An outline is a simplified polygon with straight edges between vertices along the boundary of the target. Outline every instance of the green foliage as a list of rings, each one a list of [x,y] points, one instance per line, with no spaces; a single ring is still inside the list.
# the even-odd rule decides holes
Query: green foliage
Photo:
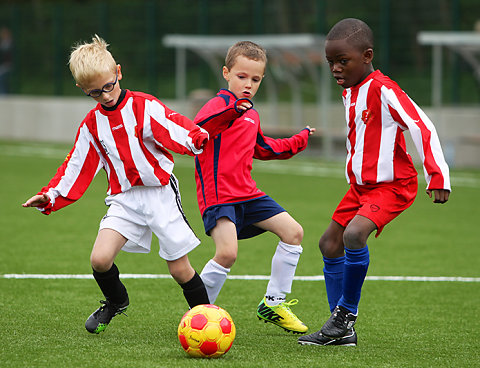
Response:
[[[299,346],[295,337],[274,326],[256,320],[255,309],[265,290],[267,281],[227,280],[217,302],[231,314],[237,327],[237,337],[230,352],[218,360],[200,360],[189,358],[182,350],[176,336],[176,328],[187,306],[179,287],[172,279],[125,279],[131,302],[127,317],[121,315],[114,318],[107,330],[99,335],[88,334],[83,326],[86,319],[99,305],[101,294],[93,279],[67,280],[21,280],[0,278],[0,330],[2,366],[10,367],[183,367],[475,367],[480,360],[480,325],[477,318],[480,295],[479,283],[365,281],[357,326],[359,345],[355,348]],[[70,147],[55,145],[0,142],[0,168],[4,198],[0,218],[2,237],[0,244],[0,273],[90,274],[89,256],[100,220],[106,210],[103,200],[106,189],[105,177],[99,175],[83,197],[76,203],[49,216],[43,216],[33,209],[22,208],[21,204],[48,182]],[[446,205],[433,204],[423,191],[424,183],[420,180],[419,194],[413,206],[386,227],[379,239],[370,238],[371,262],[369,276],[452,276],[479,277],[480,248],[475,230],[480,215],[478,193],[480,171],[452,172],[453,194]],[[305,230],[304,249],[297,271],[298,276],[321,275],[323,265],[317,245],[318,239],[330,221],[330,215],[347,188],[341,166],[306,158],[302,155],[287,161],[254,162],[254,176],[258,185],[281,204],[301,223]],[[205,236],[196,203],[192,157],[176,157],[175,173],[179,179],[184,209],[202,244],[189,255],[192,263],[199,272],[214,251],[211,239]],[[318,330],[329,315],[323,281],[294,281],[291,297],[301,300],[293,310],[313,331]],[[274,235],[265,234],[239,243],[239,258],[232,269],[232,275],[268,275],[277,240]],[[116,261],[121,273],[168,273],[165,263],[158,256],[155,240],[149,255],[121,253]]]

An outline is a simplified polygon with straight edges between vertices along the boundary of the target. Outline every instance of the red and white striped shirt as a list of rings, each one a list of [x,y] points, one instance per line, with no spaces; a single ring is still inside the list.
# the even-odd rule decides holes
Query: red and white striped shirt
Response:
[[[424,172],[428,189],[443,189],[450,190],[449,168],[445,160],[437,133],[433,124],[427,116],[403,90],[393,81],[378,70],[370,74],[361,84],[343,90],[343,100],[346,110],[346,118],[348,129],[347,141],[346,176],[348,182],[360,185],[392,181],[398,179],[414,177],[417,173],[410,156],[407,152],[403,132],[408,129],[424,166]]]
[[[97,173],[102,169],[106,171],[108,182],[108,194],[118,194],[136,186],[160,186],[168,184],[174,165],[172,154],[168,150],[182,154],[194,155],[202,152],[203,145],[208,139],[208,133],[194,124],[187,118],[167,107],[155,97],[144,93],[126,90],[122,95],[123,99],[113,111],[107,110],[100,104],[90,111],[79,127],[74,146],[47,186],[43,188],[40,193],[46,193],[52,200],[40,209],[44,214],[48,214],[76,201],[81,197]]]

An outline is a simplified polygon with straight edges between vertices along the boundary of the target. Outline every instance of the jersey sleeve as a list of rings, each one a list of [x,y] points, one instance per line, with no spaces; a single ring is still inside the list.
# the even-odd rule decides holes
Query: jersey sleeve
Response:
[[[51,213],[77,201],[84,193],[98,172],[103,166],[100,156],[95,146],[94,142],[86,124],[82,124],[77,133],[74,146],[68,154],[62,165],[58,168],[56,173],[47,186],[43,187],[38,194],[47,194],[51,200],[44,205],[38,208],[43,214],[47,215]]]
[[[416,149],[423,163],[424,173],[427,184],[427,189],[440,189],[451,190],[449,174],[449,168],[445,160],[438,135],[432,122],[419,106],[404,92],[399,89],[386,89],[381,92],[387,95],[388,106],[390,113],[395,121],[404,129],[409,130]]]
[[[218,96],[213,98],[203,106],[194,119],[194,123],[207,131],[211,138],[219,134],[229,127],[230,127],[234,120],[241,116],[245,111],[237,109],[237,106],[243,101],[247,101],[254,105],[250,100],[245,98],[234,100],[227,104],[223,98]]]
[[[189,119],[181,114],[172,110],[156,99],[149,102],[149,112],[152,119],[151,126],[155,141],[160,146],[177,153],[182,154],[194,155],[202,153],[204,144],[208,141],[209,135],[207,131],[196,125]]]
[[[302,151],[307,147],[309,134],[309,129],[305,128],[299,133],[288,138],[275,139],[264,135],[260,127],[259,129],[254,152],[254,158],[262,160],[283,159],[287,159]]]

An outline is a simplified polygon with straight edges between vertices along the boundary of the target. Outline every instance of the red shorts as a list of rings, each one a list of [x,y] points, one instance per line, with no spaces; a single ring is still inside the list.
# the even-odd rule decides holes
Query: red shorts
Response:
[[[393,182],[364,185],[351,184],[349,189],[337,207],[332,217],[333,220],[345,228],[356,215],[360,215],[369,219],[375,223],[377,227],[376,237],[378,237],[384,226],[400,214],[414,202],[418,188],[417,177],[406,179],[400,179]]]

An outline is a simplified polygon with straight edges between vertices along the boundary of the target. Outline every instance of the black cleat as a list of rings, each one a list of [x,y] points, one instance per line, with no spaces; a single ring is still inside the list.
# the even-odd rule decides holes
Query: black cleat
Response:
[[[346,336],[348,332],[352,329],[356,321],[357,316],[352,313],[345,308],[341,306],[336,306],[333,312],[330,317],[327,321],[323,326],[320,331],[323,336],[328,337],[334,339],[338,339]]]
[[[85,328],[86,328],[88,332],[97,334],[105,330],[108,325],[113,317],[119,314],[123,314],[126,315],[125,312],[129,304],[128,296],[127,299],[124,303],[120,304],[114,304],[107,300],[105,301],[100,301],[103,305],[90,315],[85,324]]]
[[[338,339],[334,339],[323,336],[321,332],[317,331],[311,334],[303,336],[298,338],[298,343],[302,345],[311,345],[330,346],[328,345],[335,346],[357,346],[357,335],[355,329],[352,327],[347,333],[346,335]]]

